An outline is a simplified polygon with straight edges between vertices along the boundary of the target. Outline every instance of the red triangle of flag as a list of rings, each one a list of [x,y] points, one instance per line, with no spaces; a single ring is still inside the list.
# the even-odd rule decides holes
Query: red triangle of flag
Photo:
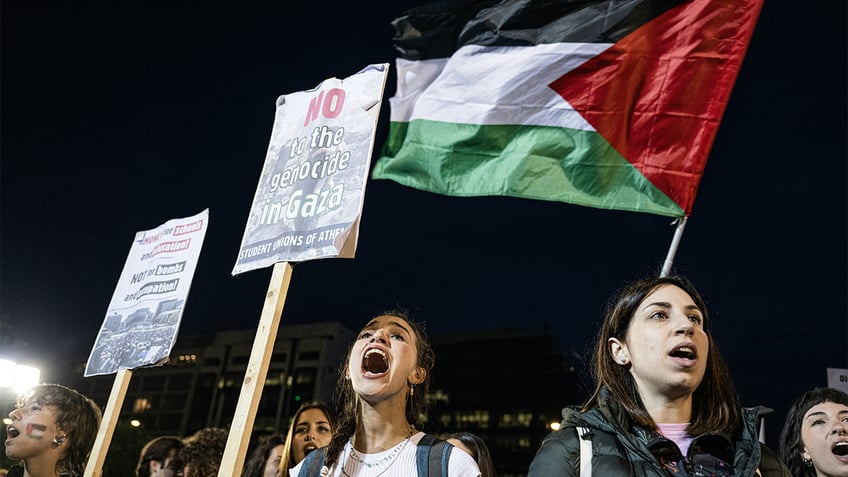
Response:
[[[625,158],[659,189],[671,198],[689,215],[712,143],[764,0],[695,0],[671,9],[638,28],[603,52],[552,83],[551,87],[561,95]]]

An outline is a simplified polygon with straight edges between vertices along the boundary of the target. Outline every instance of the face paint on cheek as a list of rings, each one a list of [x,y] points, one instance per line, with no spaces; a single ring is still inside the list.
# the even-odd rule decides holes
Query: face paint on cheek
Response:
[[[47,430],[47,426],[39,424],[27,424],[26,430],[26,434],[29,438],[33,439],[40,440],[44,438],[44,434]]]

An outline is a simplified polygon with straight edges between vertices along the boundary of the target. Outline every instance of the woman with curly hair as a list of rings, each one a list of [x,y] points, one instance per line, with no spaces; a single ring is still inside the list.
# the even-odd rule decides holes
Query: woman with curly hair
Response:
[[[182,448],[178,451],[177,458],[171,462],[182,468],[182,477],[217,477],[223,455],[225,450],[228,433],[225,429],[215,428],[202,428],[192,435],[184,439]]]
[[[102,412],[92,400],[74,390],[58,384],[42,384],[32,388],[18,398],[17,407],[8,415],[12,422],[7,427],[7,438],[5,442],[5,453],[11,459],[21,461],[22,465],[13,466],[8,473],[8,477],[77,477],[82,475],[98,431]]]

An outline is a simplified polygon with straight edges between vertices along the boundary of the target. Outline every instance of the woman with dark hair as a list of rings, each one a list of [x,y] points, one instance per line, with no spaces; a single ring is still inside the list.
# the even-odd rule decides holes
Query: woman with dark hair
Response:
[[[159,436],[149,441],[142,449],[136,469],[136,477],[159,477],[161,471],[167,468],[171,460],[175,457],[176,453],[182,446],[182,439],[176,436]]]
[[[482,438],[470,432],[458,432],[443,435],[440,437],[458,448],[467,453],[473,457],[477,463],[481,473],[481,477],[495,477],[496,475],[494,464],[488,446]]]
[[[338,429],[328,447],[314,452],[290,471],[290,476],[354,477],[404,477],[420,475],[417,458],[421,456],[420,450],[443,449],[436,455],[429,453],[430,458],[442,457],[439,461],[448,475],[477,477],[481,474],[472,457],[462,452],[451,452],[452,446],[443,441],[434,443],[434,437],[418,430],[424,422],[426,402],[434,360],[434,353],[422,329],[403,312],[393,311],[379,315],[368,322],[360,332],[349,352],[346,364],[341,370],[338,388],[339,406]]]
[[[792,405],[787,415],[780,437],[779,455],[795,477],[848,477],[848,394],[834,388],[816,388],[802,394]]]
[[[8,477],[76,477],[82,475],[98,431],[102,412],[92,400],[74,390],[58,384],[43,384],[31,388],[18,399],[17,408],[8,414],[12,422],[7,427],[7,438],[5,442],[5,453],[10,459],[22,461],[23,466],[13,466],[8,473]]]
[[[788,471],[773,453],[757,441],[761,408],[741,409],[728,371],[711,334],[706,306],[700,295],[688,280],[678,277],[661,277],[639,280],[624,288],[610,303],[594,347],[592,372],[596,384],[592,395],[579,411],[565,408],[562,428],[545,438],[530,467],[529,476],[577,476],[591,467],[592,475],[603,476],[789,476]]]
[[[245,465],[242,477],[277,477],[279,469],[285,441],[280,434],[273,434],[263,438],[251,454]]]
[[[325,447],[329,444],[335,430],[336,426],[332,411],[326,404],[318,402],[309,402],[303,404],[296,412],[291,421],[283,449],[279,467],[281,477],[287,477],[289,469],[296,465],[305,458],[307,454],[319,448]]]

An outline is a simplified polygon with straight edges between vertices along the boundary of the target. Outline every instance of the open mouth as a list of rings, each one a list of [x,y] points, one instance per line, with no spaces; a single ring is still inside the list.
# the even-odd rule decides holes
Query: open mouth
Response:
[[[848,442],[837,442],[832,449],[833,454],[840,456],[844,456],[848,455]]]
[[[697,354],[694,348],[690,346],[686,345],[682,345],[674,348],[669,354],[671,356],[677,358],[683,358],[693,360],[697,358]]]
[[[304,451],[304,456],[308,455],[308,454],[317,449],[317,447],[313,446],[310,445],[310,446],[305,447],[303,453]]]
[[[385,373],[389,367],[389,363],[387,355],[382,350],[376,349],[371,349],[366,352],[363,358],[362,366],[363,370],[370,373],[379,374]]]
[[[11,438],[17,437],[20,433],[18,429],[12,426],[8,426],[7,429],[7,436]]]

